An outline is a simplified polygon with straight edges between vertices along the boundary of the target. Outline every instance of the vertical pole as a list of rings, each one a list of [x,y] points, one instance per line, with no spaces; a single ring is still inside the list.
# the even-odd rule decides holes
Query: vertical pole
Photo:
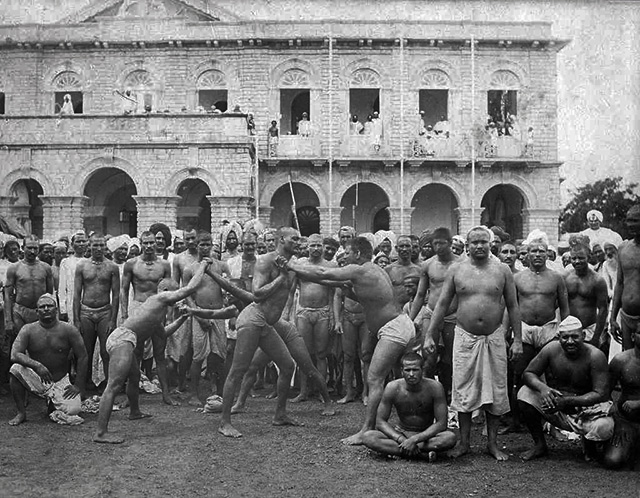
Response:
[[[254,134],[255,171],[255,189],[254,193],[255,197],[255,217],[257,221],[259,219],[260,199],[259,173],[259,168],[258,145],[258,136]]]
[[[471,159],[471,225],[474,226],[476,224],[475,219],[475,207],[476,203],[475,194],[476,187],[475,184],[476,162],[476,152],[475,147],[476,143],[475,130],[475,64],[475,39],[472,33],[471,38],[471,138],[472,136]]]
[[[400,131],[400,210],[400,233],[405,234],[405,224],[404,209],[405,205],[404,192],[404,142],[405,138],[404,129],[404,83],[405,71],[404,48],[404,39],[402,34],[400,41]]]
[[[328,225],[329,234],[333,234],[333,222],[332,218],[333,208],[333,139],[333,62],[333,39],[330,33],[329,40],[329,83],[328,87],[329,107],[329,144],[328,175],[329,187],[328,210],[328,214],[329,218]]]

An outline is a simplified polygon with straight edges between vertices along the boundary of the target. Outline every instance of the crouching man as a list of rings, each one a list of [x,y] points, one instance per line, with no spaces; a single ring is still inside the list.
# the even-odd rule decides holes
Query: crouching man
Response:
[[[553,341],[546,345],[527,367],[523,375],[524,385],[517,394],[521,413],[534,440],[534,447],[521,455],[521,459],[528,460],[547,454],[547,447],[542,428],[542,418],[561,429],[573,432],[581,436],[585,453],[585,459],[589,460],[595,457],[595,443],[609,440],[613,436],[614,422],[609,414],[612,404],[609,400],[607,359],[599,349],[585,342],[585,336],[580,319],[569,315],[559,326],[559,341]],[[544,373],[547,383],[540,379]]]
[[[382,454],[406,457],[424,458],[434,462],[437,453],[446,451],[454,447],[457,439],[455,434],[447,429],[447,407],[444,389],[439,382],[423,377],[423,358],[414,352],[404,354],[401,360],[403,378],[390,382],[385,388],[377,413],[376,430],[371,430],[364,433],[363,442],[367,447]],[[399,419],[397,425],[393,425],[388,422],[394,406]]]
[[[26,421],[26,397],[28,391],[49,400],[49,410],[53,420],[63,420],[70,416],[77,416],[81,410],[81,396],[84,392],[88,362],[88,358],[82,337],[77,329],[71,325],[58,321],[58,311],[55,297],[51,294],[43,294],[37,301],[38,322],[26,325],[20,331],[13,345],[11,353],[12,366],[10,370],[10,386],[18,413],[8,424],[15,426]],[[69,355],[72,350],[79,365],[74,385],[70,383],[68,373],[70,365]]]

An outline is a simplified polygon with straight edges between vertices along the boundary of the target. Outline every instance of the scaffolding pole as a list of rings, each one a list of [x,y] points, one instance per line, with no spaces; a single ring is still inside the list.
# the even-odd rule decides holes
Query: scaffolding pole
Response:
[[[405,137],[404,130],[404,82],[405,72],[404,49],[404,38],[402,33],[400,40],[400,135],[401,139],[400,156],[400,233],[405,234],[405,221],[404,212],[405,208],[404,187],[404,141]]]
[[[471,125],[472,129],[471,138],[472,136],[471,145],[471,226],[475,226],[475,210],[476,200],[475,196],[476,192],[475,178],[476,168],[476,155],[475,118],[475,39],[473,33],[471,36]]]
[[[329,191],[328,208],[328,224],[329,234],[333,234],[333,221],[332,217],[333,209],[333,119],[334,121],[333,114],[333,39],[331,33],[329,36],[329,80],[328,89],[329,111],[329,147],[328,170]]]

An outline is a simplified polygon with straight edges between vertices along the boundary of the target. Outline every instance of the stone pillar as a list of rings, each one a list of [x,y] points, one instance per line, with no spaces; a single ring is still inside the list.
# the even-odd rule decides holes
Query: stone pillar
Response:
[[[410,234],[411,232],[411,216],[415,208],[411,207],[404,207],[404,220],[402,216],[402,211],[400,207],[389,207],[390,218],[389,229],[397,235]]]
[[[177,205],[181,198],[178,196],[155,197],[139,196],[133,196],[137,206],[137,231],[138,237],[143,232],[149,229],[149,227],[155,223],[162,223],[166,224],[173,234],[176,230],[177,222]]]
[[[343,208],[339,207],[330,208],[328,207],[317,207],[320,215],[320,233],[324,236],[336,236],[340,227],[341,212]]]
[[[550,244],[556,246],[558,242],[559,218],[559,210],[555,209],[531,209],[527,210],[523,210],[523,237],[526,237],[532,230],[537,229],[541,230],[547,234]]]
[[[43,240],[55,240],[64,235],[70,236],[76,231],[84,228],[84,210],[89,199],[84,196],[40,196],[43,208]]]
[[[211,206],[211,211],[212,233],[218,233],[223,220],[243,222],[253,218],[254,209],[252,209],[253,201],[253,197],[225,196],[207,196]]]
[[[267,228],[271,227],[271,214],[273,210],[273,207],[269,206],[260,206],[259,209],[259,219],[262,224]],[[274,227],[272,228],[276,228],[278,227]]]
[[[483,207],[477,207],[475,210],[475,215],[476,216],[472,217],[472,208],[460,208],[460,207],[456,209],[458,216],[458,233],[465,237],[467,233],[471,228],[480,224],[481,216],[485,208]]]

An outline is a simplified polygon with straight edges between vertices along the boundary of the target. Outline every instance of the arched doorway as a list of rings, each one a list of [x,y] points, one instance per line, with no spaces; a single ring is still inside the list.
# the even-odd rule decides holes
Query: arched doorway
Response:
[[[514,239],[523,238],[523,211],[526,207],[526,201],[520,190],[514,186],[506,184],[501,184],[493,187],[487,191],[482,200],[481,207],[485,208],[482,214],[481,220],[482,224],[490,227],[495,225],[503,227],[511,236]]]
[[[319,201],[317,194],[308,186],[304,184],[293,182],[293,193],[295,197],[296,207],[296,212],[300,226],[299,228],[301,235],[306,236],[320,232],[320,218],[318,209]],[[288,226],[296,227],[295,218],[292,211],[292,205],[291,190],[289,184],[285,184],[276,190],[273,196],[270,204],[272,208],[271,217],[271,227]]]
[[[350,187],[342,197],[340,205],[343,209],[341,211],[341,225],[348,225],[353,226],[359,232],[375,232],[379,230],[389,230],[389,200],[387,194],[378,186],[372,183],[360,182]]]
[[[87,232],[95,231],[100,233],[113,235],[126,234],[135,237],[137,229],[137,206],[133,196],[137,194],[136,186],[128,174],[117,168],[102,168],[95,171],[89,178],[85,186],[83,194],[89,199],[84,218],[84,227]]]
[[[16,182],[12,187],[10,193],[15,199],[12,207],[12,211],[18,224],[23,227],[28,234],[32,234],[42,239],[43,234],[43,211],[42,202],[40,198],[43,194],[43,189],[39,182],[33,179],[23,179]]]
[[[414,196],[411,203],[411,207],[414,208],[411,217],[411,233],[415,234],[419,234],[424,230],[428,230],[432,231],[437,228],[442,227],[449,228],[454,235],[458,232],[458,218],[456,210],[458,204],[455,196],[452,190],[447,186],[440,184],[428,184],[419,189]]]
[[[187,179],[180,184],[177,191],[177,195],[181,198],[178,205],[177,212],[177,228],[181,230],[196,229],[211,231],[211,208],[210,203],[207,197],[211,195],[211,191],[207,184],[201,179]]]

